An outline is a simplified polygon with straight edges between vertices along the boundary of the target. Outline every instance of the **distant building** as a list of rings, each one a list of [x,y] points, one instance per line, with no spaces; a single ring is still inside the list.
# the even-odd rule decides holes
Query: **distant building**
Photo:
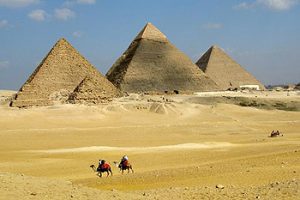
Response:
[[[240,85],[240,87],[238,88],[243,89],[257,90],[260,90],[260,86],[258,85]]]

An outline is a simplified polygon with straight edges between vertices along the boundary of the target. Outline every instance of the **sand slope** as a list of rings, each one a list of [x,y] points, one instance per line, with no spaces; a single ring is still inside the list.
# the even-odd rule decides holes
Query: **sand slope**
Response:
[[[96,199],[100,197],[107,199],[254,199],[299,199],[300,159],[300,113],[273,109],[269,110],[250,107],[243,107],[231,104],[190,102],[190,96],[154,96],[150,97],[135,95],[115,100],[110,104],[98,106],[70,105],[57,105],[49,107],[25,109],[10,108],[4,105],[0,106],[0,199]],[[89,166],[96,163],[100,157],[112,164],[114,176],[106,178],[98,178]],[[136,173],[122,175],[112,163],[118,160],[127,153]],[[268,138],[269,134],[273,129],[282,131],[285,136],[277,138]],[[281,101],[299,101],[299,97],[295,95]],[[163,108],[165,112],[155,112],[154,106]],[[214,188],[218,183],[225,186],[224,190]]]

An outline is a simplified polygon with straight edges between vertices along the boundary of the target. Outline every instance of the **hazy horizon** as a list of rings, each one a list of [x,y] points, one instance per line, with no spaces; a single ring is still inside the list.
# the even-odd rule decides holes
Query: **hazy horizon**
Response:
[[[118,2],[118,3],[107,0],[64,0],[60,1],[26,0],[0,0],[0,89],[18,90],[47,54],[58,39],[64,37],[88,60],[104,75],[117,59],[124,52],[135,37],[147,22],[151,22],[164,33],[173,44],[196,62],[209,47],[216,44],[222,48],[235,60],[265,85],[299,83],[300,79],[300,2],[296,0],[242,0],[222,1],[216,0],[208,1],[186,0],[188,1],[171,0],[144,2],[136,0]]]

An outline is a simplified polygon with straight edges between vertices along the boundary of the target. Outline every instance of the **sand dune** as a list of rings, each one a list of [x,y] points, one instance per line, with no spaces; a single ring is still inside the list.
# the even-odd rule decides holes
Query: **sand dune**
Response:
[[[208,142],[199,144],[195,143],[189,143],[173,145],[160,146],[150,147],[119,147],[101,146],[97,146],[85,147],[66,149],[62,149],[40,150],[32,151],[30,152],[47,153],[60,153],[91,152],[96,152],[111,151],[128,152],[128,153],[132,152],[139,153],[163,151],[172,151],[187,150],[206,149],[225,148],[234,147],[235,145],[230,143],[222,142]]]
[[[102,197],[106,199],[256,199],[299,199],[300,161],[300,112],[296,111],[279,110],[275,107],[262,108],[256,105],[239,106],[240,99],[229,100],[218,93],[215,97],[210,98],[193,95],[163,96],[154,96],[132,95],[115,100],[110,104],[96,106],[74,105],[58,105],[40,108],[21,109],[9,108],[6,104],[0,105],[0,199],[98,199]],[[110,162],[117,161],[126,153],[135,170],[134,174],[121,174],[116,166],[111,166],[115,176],[99,179],[89,166],[97,163],[100,157]],[[284,106],[295,105],[300,102],[298,94],[283,97],[287,93],[281,93],[282,101],[278,92],[273,99],[271,94],[262,93],[260,99],[265,104],[274,104],[274,98]],[[272,130],[280,130],[284,136],[276,138],[268,137]],[[225,189],[216,189],[217,184],[224,185]],[[250,94],[251,98],[256,98],[256,94]]]

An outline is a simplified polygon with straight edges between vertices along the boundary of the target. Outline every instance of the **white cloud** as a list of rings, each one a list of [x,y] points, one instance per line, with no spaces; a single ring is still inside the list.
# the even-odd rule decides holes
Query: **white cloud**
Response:
[[[0,29],[3,28],[7,27],[8,25],[8,21],[6,20],[0,20]]]
[[[299,3],[299,0],[257,0],[257,3],[264,5],[273,10],[288,10],[294,6],[298,3]]]
[[[45,11],[41,9],[36,9],[38,10],[34,10],[28,14],[28,17],[33,20],[38,21],[40,22],[45,20],[47,17],[48,16],[49,16],[46,11]]]
[[[0,61],[0,70],[3,69],[4,69],[8,68],[10,64],[9,61]]]
[[[28,6],[32,4],[35,4],[39,2],[39,0],[0,0],[0,6],[10,7],[12,8],[19,7],[23,7]]]
[[[55,9],[54,14],[54,15],[56,19],[66,21],[75,17],[76,15],[74,14],[76,13],[71,10],[67,8],[63,8],[61,9]]]
[[[209,23],[207,24],[206,24],[202,27],[205,29],[211,30],[222,29],[223,27],[223,25],[219,23]]]
[[[241,3],[232,7],[237,10],[245,9],[249,9],[254,7],[255,6],[255,2],[253,3],[249,3],[243,2]]]
[[[76,31],[72,33],[73,37],[78,38],[82,37],[83,33],[80,31]]]
[[[76,4],[80,4],[91,5],[96,3],[96,0],[68,0],[64,2],[63,5],[63,6],[67,6],[68,7],[72,6]]]
[[[96,0],[77,0],[76,2],[79,4],[95,4],[96,2]]]
[[[233,8],[238,10],[241,9],[249,9],[254,8],[259,6],[263,6],[268,8],[268,9],[281,11],[288,10],[297,5],[300,1],[300,0],[256,0],[254,1],[249,3],[245,2],[243,2],[239,4],[234,6]]]

